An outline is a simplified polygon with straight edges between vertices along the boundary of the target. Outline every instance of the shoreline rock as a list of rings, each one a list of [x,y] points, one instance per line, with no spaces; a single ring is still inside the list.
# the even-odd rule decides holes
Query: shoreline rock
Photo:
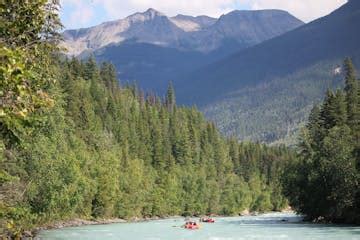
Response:
[[[123,219],[116,218],[112,219],[103,219],[89,220],[77,218],[72,220],[64,221],[58,221],[41,226],[36,228],[31,231],[28,231],[24,232],[24,236],[23,234],[24,239],[32,239],[32,237],[37,236],[40,231],[54,229],[60,229],[70,227],[77,227],[91,225],[102,225],[107,224],[122,223],[126,223],[127,221]]]
[[[243,211],[239,213],[239,216],[250,216],[251,215],[251,211],[250,213],[249,209],[247,209],[243,210]]]
[[[163,219],[176,218],[181,218],[181,216],[170,216],[162,217],[157,216],[153,217],[134,217],[127,220],[118,218],[110,219],[103,219],[89,220],[77,218],[75,219],[64,221],[58,221],[51,223],[46,224],[42,226],[36,228],[31,231],[26,231],[26,234],[23,235],[24,239],[32,239],[38,235],[40,231],[55,229],[60,229],[70,227],[76,227],[92,225],[102,225],[118,223],[128,223],[143,222]]]
[[[98,225],[116,223],[123,223],[127,222],[126,220],[122,219],[105,219],[89,220],[76,218],[76,219],[71,220],[67,221],[61,221],[53,223],[48,224],[42,227],[41,228],[40,226],[41,230],[50,229],[58,229],[66,227],[74,227],[88,225]]]

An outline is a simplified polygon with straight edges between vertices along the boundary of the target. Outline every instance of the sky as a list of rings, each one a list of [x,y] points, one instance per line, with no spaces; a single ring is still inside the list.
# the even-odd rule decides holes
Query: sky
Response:
[[[298,18],[305,22],[309,22],[320,17],[327,15],[345,3],[348,0],[60,0],[62,6],[61,15],[62,21],[66,29],[80,28],[93,26],[104,22],[124,18],[136,12],[141,12],[145,11],[149,8],[153,8],[169,16],[174,16],[178,14],[193,15],[191,16],[206,15],[216,17],[236,9],[240,10],[277,9],[286,10]]]

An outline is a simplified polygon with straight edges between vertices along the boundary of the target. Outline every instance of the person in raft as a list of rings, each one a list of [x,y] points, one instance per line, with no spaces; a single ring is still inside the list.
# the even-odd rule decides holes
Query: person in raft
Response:
[[[215,222],[215,220],[209,217],[204,217],[206,218],[200,218],[200,222],[213,223]]]
[[[196,222],[188,221],[190,222],[186,222],[184,226],[184,228],[191,229],[198,229],[199,227],[199,226]]]

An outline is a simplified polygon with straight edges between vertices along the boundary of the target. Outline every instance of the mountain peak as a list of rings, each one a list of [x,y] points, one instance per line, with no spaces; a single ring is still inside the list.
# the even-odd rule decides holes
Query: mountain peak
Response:
[[[272,22],[278,26],[295,26],[295,28],[303,24],[303,22],[292,15],[286,11],[282,10],[270,9],[263,10],[235,10],[223,15],[221,15],[217,23],[223,26],[224,24],[228,26],[233,23],[233,29],[230,31],[235,31],[239,30],[239,23],[243,27],[252,25],[251,28],[255,29],[264,24]],[[261,32],[263,30],[257,29]],[[281,33],[280,31],[279,34],[274,35],[280,35]]]
[[[153,17],[158,16],[164,16],[164,14],[158,11],[153,8],[150,8],[143,13],[144,14],[145,14],[149,15]]]
[[[133,22],[142,22],[152,20],[158,17],[162,17],[165,16],[164,14],[152,8],[150,8],[144,12],[138,12],[126,18],[127,19]]]
[[[172,18],[184,19],[183,18],[185,19],[192,18],[194,17],[182,14],[178,14]]]
[[[222,15],[222,17],[229,16],[243,16],[241,15],[250,16],[256,16],[265,15],[269,16],[274,15],[287,15],[292,16],[290,13],[284,10],[276,9],[265,9],[261,10],[234,10],[226,14]]]

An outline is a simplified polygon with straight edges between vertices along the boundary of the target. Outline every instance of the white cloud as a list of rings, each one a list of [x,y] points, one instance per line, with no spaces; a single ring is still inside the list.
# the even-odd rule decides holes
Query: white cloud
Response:
[[[306,22],[310,21],[327,14],[334,10],[346,2],[346,0],[60,0],[63,5],[71,6],[73,10],[70,15],[66,20],[71,25],[76,26],[94,23],[94,19],[99,17],[98,12],[98,7],[105,11],[106,16],[100,16],[104,19],[111,20],[122,18],[134,13],[144,11],[150,7],[164,13],[169,16],[173,16],[177,14],[198,15],[207,15],[217,17],[236,8],[261,9],[282,9],[287,11]]]
[[[297,17],[306,22],[308,22],[317,18],[324,16],[328,14],[342,5],[348,1],[346,0],[255,0],[251,1],[252,9],[266,9],[270,8],[287,10],[288,11]]]
[[[81,11],[74,11],[71,17],[70,21],[72,22],[76,22],[79,24],[84,24],[88,23],[93,16],[94,14],[93,10],[90,7],[82,5],[79,5],[78,9]]]
[[[112,18],[124,17],[132,13],[145,10],[151,7],[170,16],[176,15],[177,13],[192,15],[200,15],[204,14],[212,16],[218,16],[224,12],[231,11],[234,5],[238,0],[119,0],[94,0],[97,4],[102,4],[106,10]]]
[[[65,5],[70,6],[74,10],[69,13],[69,17],[66,21],[73,26],[77,26],[86,25],[91,19],[95,15],[94,10],[92,5],[87,2],[89,1],[79,0],[61,0],[61,5]]]
[[[102,4],[111,17],[114,18],[124,17],[132,13],[145,10],[150,7],[154,8],[171,16],[179,13],[193,15],[201,15],[218,16],[229,11],[233,10],[236,5],[249,5],[253,9],[282,9],[288,11],[297,17],[305,21],[309,21],[325,15],[336,9],[348,0],[94,0],[97,4]]]

